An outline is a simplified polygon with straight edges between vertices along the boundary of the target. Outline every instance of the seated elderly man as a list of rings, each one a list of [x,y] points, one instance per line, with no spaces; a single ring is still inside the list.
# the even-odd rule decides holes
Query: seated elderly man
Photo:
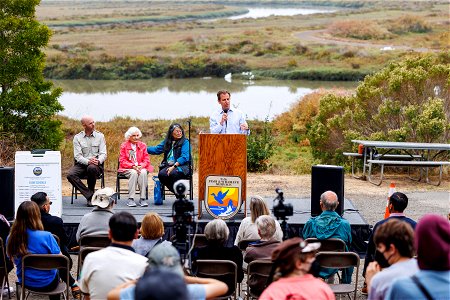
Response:
[[[332,191],[325,191],[320,198],[320,205],[322,212],[319,216],[309,219],[305,225],[302,233],[304,239],[311,238],[316,238],[320,240],[323,240],[331,238],[338,238],[344,241],[346,245],[346,252],[350,248],[352,239],[351,234],[351,230],[349,222],[341,217],[335,211],[339,203],[337,195]],[[322,278],[327,279],[339,271],[336,269],[329,269],[321,268],[319,275]],[[353,270],[353,268],[344,269],[342,281],[344,283],[350,283]]]
[[[109,227],[109,219],[114,215],[113,208],[114,204],[117,194],[113,189],[108,187],[96,191],[92,199],[92,203],[95,207],[91,212],[84,215],[81,220],[77,230],[76,237],[77,242],[81,241],[80,240],[81,236],[96,235],[108,235]]]
[[[260,242],[257,242],[248,246],[245,252],[244,257],[244,261],[249,264],[252,260],[264,259],[271,260],[272,251],[281,243],[275,236],[276,226],[274,218],[268,215],[263,215],[259,217],[255,221],[258,233],[261,238]]]

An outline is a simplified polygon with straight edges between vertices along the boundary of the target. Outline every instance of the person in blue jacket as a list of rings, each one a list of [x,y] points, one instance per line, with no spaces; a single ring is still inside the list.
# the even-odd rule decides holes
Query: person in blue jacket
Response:
[[[27,287],[35,291],[47,292],[51,291],[57,287],[59,282],[59,276],[57,270],[40,270],[28,268],[25,269],[25,283],[22,282],[22,257],[27,254],[62,254],[56,240],[50,232],[45,231],[41,219],[41,215],[39,207],[34,201],[24,201],[18,207],[15,220],[11,228],[11,231],[7,241],[6,251],[9,258],[13,260],[16,266],[16,272],[19,283],[23,284]],[[60,299],[60,295],[51,295],[49,300]]]
[[[159,168],[158,177],[161,183],[165,186],[172,192],[174,192],[173,186],[175,182],[181,179],[188,179],[190,175],[189,160],[190,162],[190,146],[189,141],[185,136],[184,130],[180,124],[174,122],[169,128],[165,139],[161,143],[156,146],[151,146],[147,147],[147,152],[152,155],[165,154]]]
[[[344,241],[346,245],[346,251],[349,251],[352,242],[351,229],[349,222],[336,213],[335,210],[339,204],[337,195],[332,191],[325,191],[320,198],[320,204],[322,212],[319,216],[309,219],[305,225],[302,234],[304,239],[311,238],[316,238],[320,240],[323,240],[331,238],[338,238]],[[319,275],[322,278],[327,279],[339,271],[336,269],[321,268]],[[353,272],[353,268],[348,268],[343,270],[342,283],[351,283],[351,276]]]

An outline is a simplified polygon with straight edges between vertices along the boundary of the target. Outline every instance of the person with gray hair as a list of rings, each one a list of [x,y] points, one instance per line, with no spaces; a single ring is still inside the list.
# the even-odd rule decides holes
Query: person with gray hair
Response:
[[[352,241],[351,230],[349,222],[336,213],[335,210],[339,203],[336,193],[332,191],[325,191],[320,197],[320,206],[322,210],[321,214],[308,220],[303,229],[302,234],[304,239],[311,238],[316,238],[320,240],[323,240],[331,238],[338,238],[344,241],[346,245],[346,251],[349,251]],[[319,275],[322,278],[327,279],[333,276],[337,271],[337,269],[329,269],[321,268]],[[353,269],[349,268],[344,270],[342,279],[343,283],[351,283],[351,276]]]
[[[136,191],[136,186],[139,186],[140,195],[139,206],[148,206],[146,199],[146,192],[148,185],[148,173],[153,171],[153,166],[151,165],[149,156],[147,152],[147,145],[140,140],[142,134],[138,127],[130,127],[125,134],[125,142],[121,144],[120,152],[118,173],[121,173],[129,179],[128,186],[128,197],[127,206],[131,207],[135,207],[136,203],[134,199]]]
[[[254,260],[263,259],[271,259],[271,255],[273,250],[281,243],[275,236],[276,230],[276,222],[271,216],[267,215],[262,215],[256,219],[256,224],[258,231],[258,233],[261,238],[260,242],[256,242],[248,246],[245,252],[244,257],[244,262],[249,263]]]
[[[242,266],[243,264],[243,259],[241,251],[237,246],[227,247],[226,244],[228,242],[229,230],[227,225],[223,219],[215,219],[209,222],[205,227],[204,231],[207,241],[207,245],[202,247],[197,247],[193,249],[192,254],[193,267],[194,275],[196,272],[196,261],[200,259],[230,260],[236,263],[237,267],[237,276],[238,282],[242,282],[244,275]],[[227,283],[230,294],[235,289],[234,282],[234,277],[225,276],[223,282]]]
[[[75,164],[70,169],[67,176],[68,181],[86,198],[88,207],[92,206],[91,201],[94,192],[97,179],[103,171],[103,164],[107,156],[106,144],[104,135],[100,132],[95,130],[95,122],[92,116],[83,116],[81,119],[81,125],[83,126],[84,130],[74,136],[73,141],[73,147]],[[82,176],[87,176],[87,187],[81,180]]]

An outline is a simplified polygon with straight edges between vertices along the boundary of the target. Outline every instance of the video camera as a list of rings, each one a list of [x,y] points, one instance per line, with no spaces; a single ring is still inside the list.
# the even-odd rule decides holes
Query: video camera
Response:
[[[189,180],[179,180],[174,183],[174,186],[173,186],[177,200],[173,203],[172,210],[172,215],[174,224],[175,238],[174,244],[176,248],[183,251],[188,247],[187,237],[188,229],[187,227],[193,224],[194,206],[193,202],[191,200],[185,199],[189,184]]]
[[[274,215],[277,219],[286,220],[288,216],[293,216],[293,205],[289,203],[285,204],[284,205],[284,200],[283,191],[279,188],[275,189],[275,191],[278,194],[274,201],[277,200],[279,201],[277,203],[273,205],[273,211]]]

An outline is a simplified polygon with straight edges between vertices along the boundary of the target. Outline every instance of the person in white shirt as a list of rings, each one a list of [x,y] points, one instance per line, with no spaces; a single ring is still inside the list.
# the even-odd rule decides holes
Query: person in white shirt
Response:
[[[137,254],[131,246],[132,242],[138,235],[138,225],[136,219],[128,212],[123,211],[114,214],[110,219],[109,224],[109,236],[112,242],[111,245],[103,249],[88,254],[84,262],[80,275],[79,286],[86,299],[106,299],[108,292],[117,286],[128,281],[137,279],[143,275],[148,264],[147,258],[141,255]]]
[[[210,133],[225,134],[242,134],[249,135],[250,133],[249,127],[246,121],[246,117],[244,113],[237,109],[231,107],[231,103],[230,99],[231,95],[228,91],[224,90],[220,90],[217,94],[217,98],[220,106],[220,109],[214,112],[210,117]]]

